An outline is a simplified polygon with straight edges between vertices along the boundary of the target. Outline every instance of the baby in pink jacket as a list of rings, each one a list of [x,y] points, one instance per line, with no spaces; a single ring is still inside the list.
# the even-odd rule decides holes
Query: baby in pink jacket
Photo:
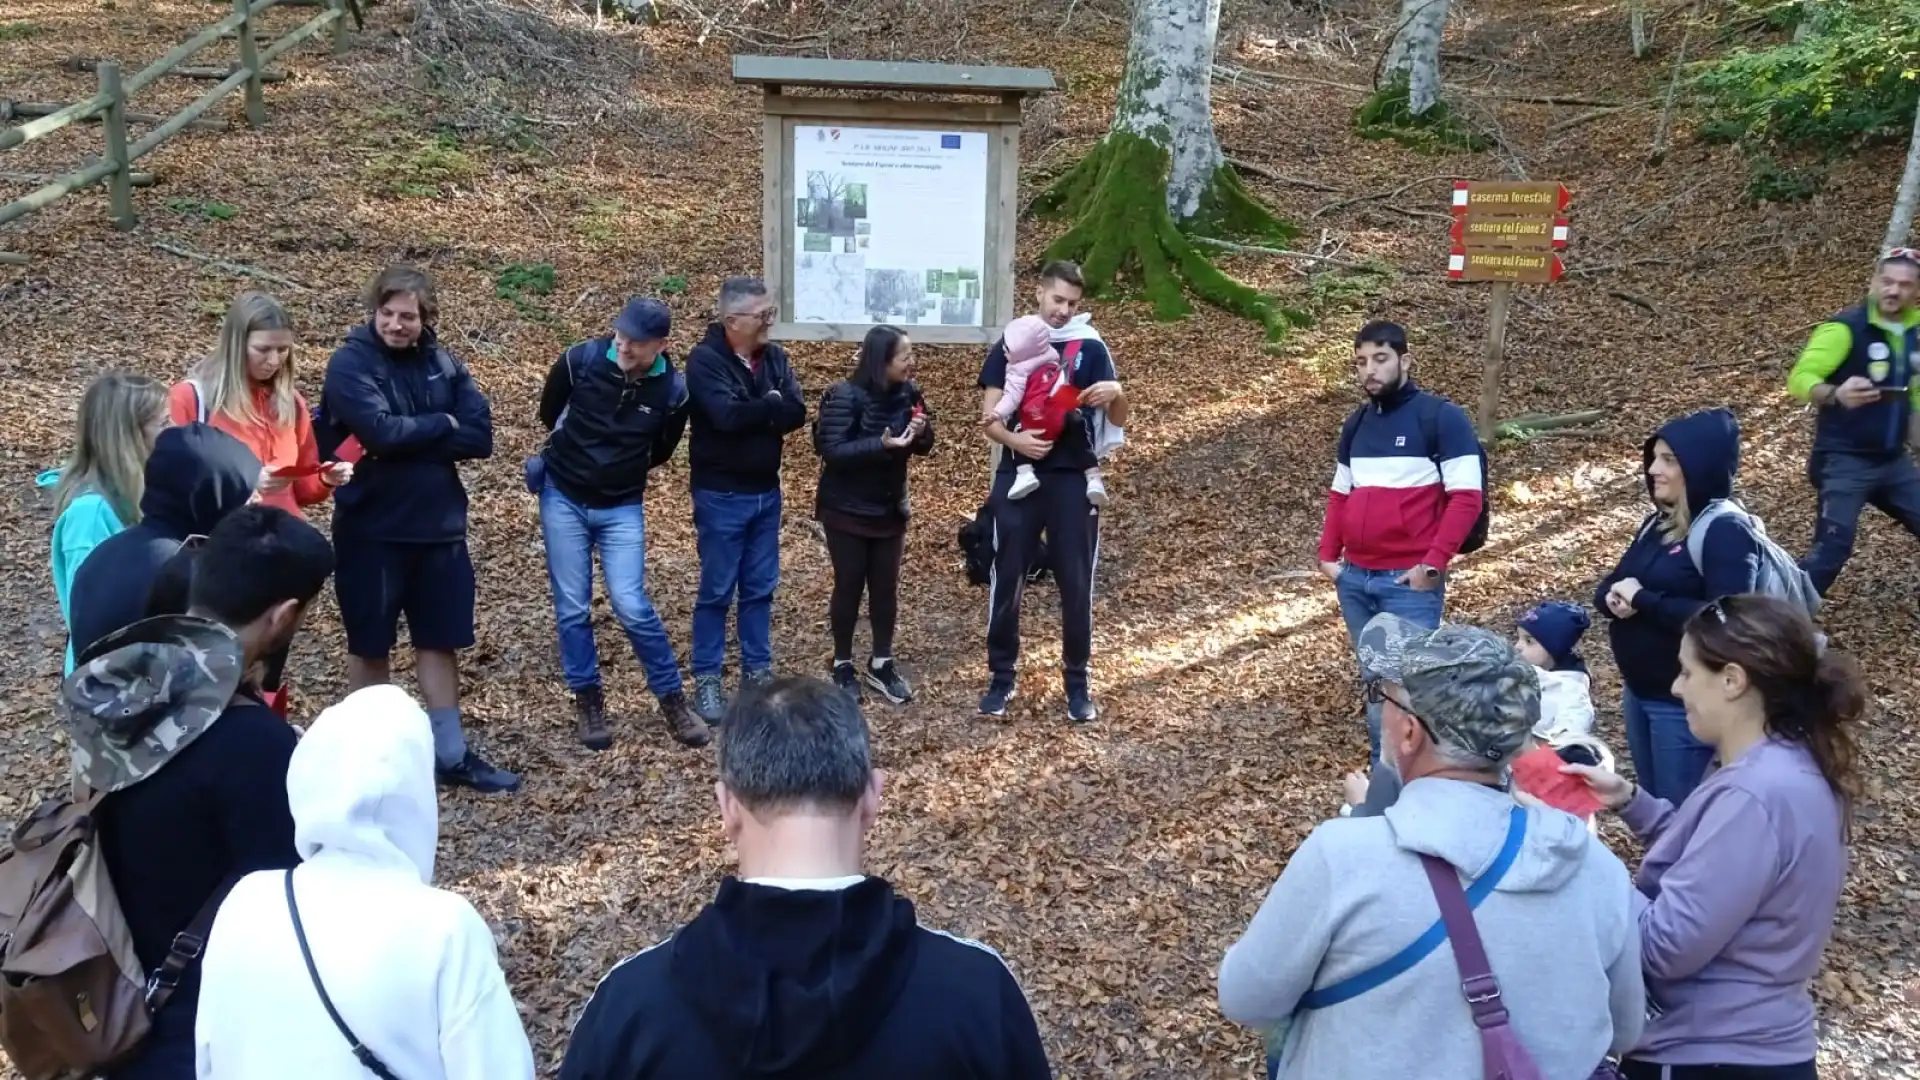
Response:
[[[1048,363],[1060,363],[1060,353],[1052,346],[1049,325],[1036,314],[1015,319],[1004,329],[1003,340],[1007,363],[1002,396],[984,419],[988,424],[996,420],[1010,427],[1020,411],[1031,377]],[[1015,478],[1007,494],[1010,499],[1022,499],[1037,489],[1040,483],[1031,462],[1023,461],[1017,465]],[[1097,465],[1086,471],[1088,500],[1095,506],[1104,506],[1108,499],[1101,470]],[[1050,440],[1058,437],[1058,432],[1041,433]],[[1073,393],[1069,384],[1060,390],[1065,393]]]

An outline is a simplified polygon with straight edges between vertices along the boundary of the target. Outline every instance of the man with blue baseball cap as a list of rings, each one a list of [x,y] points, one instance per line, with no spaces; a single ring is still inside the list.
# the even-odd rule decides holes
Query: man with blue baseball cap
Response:
[[[671,736],[685,746],[700,746],[710,741],[709,729],[689,708],[673,644],[645,589],[645,497],[649,471],[671,459],[687,428],[687,384],[667,352],[672,313],[660,300],[642,297],[629,300],[613,322],[612,334],[573,345],[551,369],[540,398],[539,419],[552,434],[539,454],[527,462],[527,485],[538,497],[564,675],[574,699],[579,738],[590,749],[603,750],[612,745],[592,624],[593,552],[598,549],[610,604],[642,665]]]

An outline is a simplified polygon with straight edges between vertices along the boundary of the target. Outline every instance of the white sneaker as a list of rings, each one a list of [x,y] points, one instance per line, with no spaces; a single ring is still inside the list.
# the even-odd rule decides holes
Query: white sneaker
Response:
[[[1016,472],[1016,478],[1009,489],[1008,498],[1012,500],[1020,500],[1037,490],[1040,486],[1040,481],[1030,465],[1021,465]]]
[[[1099,476],[1089,476],[1087,482],[1087,498],[1090,504],[1096,507],[1105,507],[1109,501],[1109,496],[1103,478]]]

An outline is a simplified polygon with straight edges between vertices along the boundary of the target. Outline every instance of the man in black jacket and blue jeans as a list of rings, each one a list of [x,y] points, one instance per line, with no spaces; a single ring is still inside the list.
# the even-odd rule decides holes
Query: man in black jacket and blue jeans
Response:
[[[360,459],[353,484],[338,490],[332,526],[340,564],[334,580],[349,650],[349,692],[391,680],[390,661],[400,616],[406,616],[421,692],[428,702],[441,782],[493,793],[518,789],[519,776],[491,764],[467,746],[462,728],[457,650],[474,644],[475,578],[467,543],[467,496],[457,467],[460,461],[488,458],[494,449],[490,405],[466,368],[436,341],[437,301],[433,283],[425,273],[407,265],[383,270],[367,291],[368,322],[354,329],[329,361],[323,388],[321,422],[315,426],[323,458]]]
[[[671,459],[686,427],[686,387],[665,349],[671,330],[671,312],[660,300],[636,297],[622,309],[611,334],[572,346],[550,370],[539,403],[539,420],[552,433],[546,447],[529,465],[529,486],[539,494],[541,524],[555,609],[562,667],[575,702],[581,743],[600,751],[611,745],[592,622],[593,554],[598,549],[610,604],[642,665],[672,737],[684,745],[701,746],[710,741],[707,726],[691,713],[670,638],[647,593],[645,577],[645,499],[649,471]]]
[[[772,679],[771,612],[779,577],[779,544],[782,515],[781,469],[784,437],[804,425],[807,409],[785,351],[768,340],[777,310],[761,279],[738,277],[724,281],[719,298],[719,316],[687,358],[691,437],[689,450],[693,511],[701,573],[692,624],[695,710],[709,724],[720,722],[726,704],[721,678],[726,654],[726,620],[737,590],[742,688]]]

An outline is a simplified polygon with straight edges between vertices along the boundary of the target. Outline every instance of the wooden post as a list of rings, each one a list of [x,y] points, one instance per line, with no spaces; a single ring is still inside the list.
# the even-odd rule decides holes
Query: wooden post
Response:
[[[242,20],[237,28],[240,66],[250,72],[245,91],[245,111],[249,127],[258,128],[265,123],[265,111],[261,65],[258,58],[257,45],[249,11],[250,0],[234,0],[235,10]]]
[[[112,221],[117,229],[131,230],[137,221],[132,202],[131,163],[128,153],[126,114],[126,99],[117,63],[103,61],[97,68],[100,91],[109,98],[103,124],[105,136],[105,160],[113,165],[107,177]]]
[[[329,0],[329,4],[336,14],[332,27],[332,51],[334,55],[344,54],[348,47],[348,12],[346,0]]]
[[[1477,422],[1478,434],[1482,442],[1490,444],[1494,441],[1502,382],[1507,318],[1512,284],[1506,281],[1497,281],[1492,286],[1489,316],[1489,328]]]

